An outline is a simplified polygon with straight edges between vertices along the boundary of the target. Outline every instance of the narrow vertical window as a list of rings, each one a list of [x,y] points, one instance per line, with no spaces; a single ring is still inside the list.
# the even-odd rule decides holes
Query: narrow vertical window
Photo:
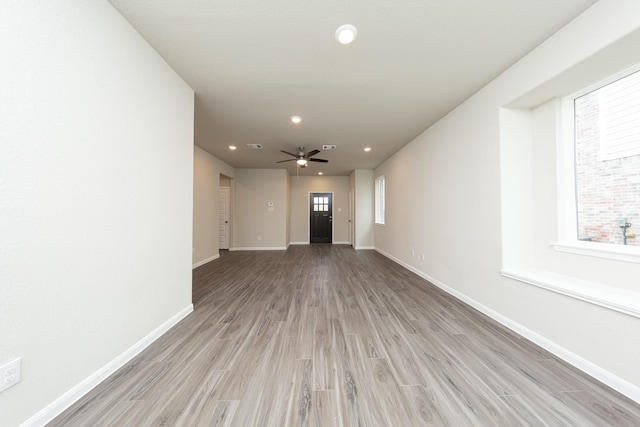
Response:
[[[385,224],[385,179],[383,175],[375,179],[375,224]]]

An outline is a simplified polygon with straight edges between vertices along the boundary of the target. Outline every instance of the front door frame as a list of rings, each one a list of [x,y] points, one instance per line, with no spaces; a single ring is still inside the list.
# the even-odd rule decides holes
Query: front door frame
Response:
[[[311,244],[311,212],[312,198],[314,194],[331,194],[331,209],[329,213],[331,220],[331,242],[327,244],[333,244],[334,240],[335,227],[333,225],[333,217],[334,219],[333,210],[333,203],[335,195],[333,191],[325,191],[318,190],[314,191],[309,191],[307,201],[307,229],[308,243]]]

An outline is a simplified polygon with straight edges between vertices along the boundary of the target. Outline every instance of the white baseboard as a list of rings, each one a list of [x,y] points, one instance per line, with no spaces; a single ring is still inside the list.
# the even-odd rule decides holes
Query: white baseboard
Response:
[[[161,336],[193,311],[193,304],[190,304],[158,327],[115,359],[75,386],[23,423],[20,427],[27,427],[44,426],[103,381],[131,360]]]
[[[307,245],[311,244],[307,241],[308,242],[290,242],[290,245]]]
[[[640,403],[640,387],[633,384],[586,359],[574,353],[558,344],[472,299],[408,264],[377,248],[375,250],[386,257],[416,274],[451,295],[474,308],[513,331],[540,346],[566,362],[619,392],[636,402]]]
[[[281,247],[239,247],[231,249],[228,250],[232,251],[276,251],[285,250],[288,248],[285,246]]]
[[[200,261],[192,265],[192,269],[194,269],[198,267],[208,263],[212,261],[220,258],[220,255],[218,254]]]
[[[357,250],[378,250],[373,246],[355,246],[354,248]],[[379,253],[381,253],[386,256],[388,256],[387,255],[381,252]]]
[[[331,244],[340,245],[350,245],[351,243],[347,241],[335,241]]]

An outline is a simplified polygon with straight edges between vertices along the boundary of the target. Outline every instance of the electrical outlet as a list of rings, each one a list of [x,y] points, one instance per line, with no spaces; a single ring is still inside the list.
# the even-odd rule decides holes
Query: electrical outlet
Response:
[[[17,358],[5,364],[0,367],[0,392],[5,390],[19,382],[20,382],[21,372],[21,358]]]

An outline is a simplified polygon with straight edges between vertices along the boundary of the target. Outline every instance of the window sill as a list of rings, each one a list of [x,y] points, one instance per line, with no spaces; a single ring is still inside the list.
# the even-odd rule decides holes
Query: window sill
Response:
[[[500,271],[503,276],[551,291],[632,316],[640,318],[640,293],[587,281],[542,270],[525,268],[527,269],[504,269]]]
[[[628,246],[608,244],[593,242],[574,242],[570,243],[554,243],[552,245],[556,251],[590,256],[636,263],[640,263],[640,247],[636,246]]]

